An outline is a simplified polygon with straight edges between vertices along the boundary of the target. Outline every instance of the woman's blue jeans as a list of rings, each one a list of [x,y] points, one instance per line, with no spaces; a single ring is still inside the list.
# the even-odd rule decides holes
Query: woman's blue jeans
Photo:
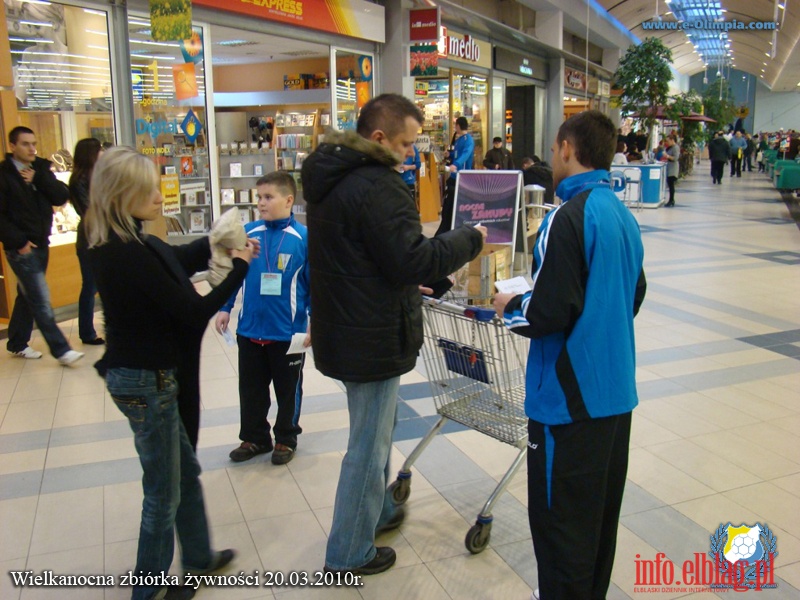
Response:
[[[397,413],[397,400],[400,378],[396,377],[387,380],[364,383],[345,382],[348,400],[350,430],[347,453],[343,459],[335,502],[333,520],[327,546],[326,567],[335,570],[349,570],[365,565],[375,557],[377,551],[374,544],[375,529],[393,517],[396,508],[392,501],[391,494],[386,491],[387,482],[390,476],[389,463],[393,432]]]
[[[174,370],[162,370],[156,371],[125,368],[111,368],[106,375],[106,386],[116,405],[127,418],[134,435],[135,446],[143,469],[142,485],[144,494],[135,574],[140,575],[151,574],[155,576],[168,572],[174,556],[174,531],[177,530],[184,570],[202,571],[209,566],[213,557],[211,549],[202,489],[199,477],[201,470],[178,413],[177,396],[178,388]],[[132,600],[148,600],[158,592],[161,586],[140,586],[133,589]]]
[[[82,282],[78,305],[79,309],[78,315],[79,335],[82,342],[92,342],[97,336],[93,321],[94,317],[95,297],[97,291],[93,274],[89,262],[87,254],[88,250],[78,250],[77,255],[81,272]]]

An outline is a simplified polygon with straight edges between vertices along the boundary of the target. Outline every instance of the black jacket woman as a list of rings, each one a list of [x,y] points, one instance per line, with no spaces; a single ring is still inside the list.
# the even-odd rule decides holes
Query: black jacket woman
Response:
[[[251,241],[243,251],[232,251],[233,269],[225,280],[207,296],[201,296],[190,286],[186,286],[175,266],[193,263],[203,254],[207,260],[210,254],[207,239],[176,248],[142,232],[141,223],[159,218],[162,206],[158,173],[152,161],[128,147],[117,147],[106,151],[96,164],[91,181],[91,202],[85,221],[89,260],[103,305],[106,328],[106,353],[96,365],[116,406],[128,418],[143,471],[142,481],[144,497],[135,572],[158,576],[169,571],[173,559],[175,530],[181,547],[181,560],[184,570],[195,574],[209,573],[232,561],[234,551],[212,552],[199,474],[201,470],[178,413],[176,369],[179,363],[181,333],[204,325],[241,285],[258,244]],[[132,600],[149,600],[164,593],[163,585],[141,585],[133,588]],[[180,598],[185,590],[168,590],[169,594]]]
[[[93,168],[103,150],[102,143],[97,138],[86,138],[78,141],[75,148],[73,163],[73,170],[69,180],[70,201],[81,219],[77,229],[76,250],[81,272],[82,284],[79,299],[79,311],[78,315],[79,337],[84,344],[97,345],[103,344],[104,340],[97,335],[94,325],[94,312],[96,289],[87,258],[87,246],[85,228],[83,220],[89,207],[89,194],[90,182]]]

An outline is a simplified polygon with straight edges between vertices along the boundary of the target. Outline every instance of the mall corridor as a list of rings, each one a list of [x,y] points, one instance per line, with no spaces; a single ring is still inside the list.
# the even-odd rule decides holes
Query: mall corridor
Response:
[[[767,525],[777,546],[773,589],[759,592],[759,600],[800,599],[800,232],[797,222],[764,175],[750,172],[712,187],[707,161],[677,188],[676,207],[635,211],[644,239],[648,293],[636,323],[640,404],[634,412],[629,471],[610,599],[730,597],[723,593],[675,591],[656,593],[639,589],[636,566],[651,565],[661,552],[676,565],[676,581],[683,563],[709,551],[717,529],[728,524]],[[297,457],[287,466],[273,466],[265,454],[243,464],[230,463],[227,453],[238,444],[237,352],[209,327],[203,346],[202,379],[203,412],[199,454],[215,546],[240,551],[227,574],[260,572],[262,586],[202,588],[196,598],[208,599],[472,599],[527,600],[538,579],[527,520],[525,475],[520,473],[496,508],[490,548],[473,556],[464,547],[463,538],[490,492],[516,456],[516,449],[461,427],[449,425],[416,462],[405,524],[379,539],[397,550],[397,566],[356,588],[264,587],[264,571],[321,571],[339,468],[347,440],[346,398],[341,385],[318,374],[309,360],[305,370],[305,395]],[[79,346],[76,320],[61,323],[72,342],[88,356],[74,368],[63,368],[50,356],[31,361],[0,354],[0,598],[7,600],[43,598],[92,600],[130,598],[130,588],[15,588],[7,572],[51,570],[58,574],[123,574],[134,566],[141,500],[140,469],[128,424],[110,400],[92,366],[104,349]],[[393,465],[395,470],[436,419],[430,389],[421,368],[403,378]],[[46,351],[43,340],[35,337],[31,346]]]

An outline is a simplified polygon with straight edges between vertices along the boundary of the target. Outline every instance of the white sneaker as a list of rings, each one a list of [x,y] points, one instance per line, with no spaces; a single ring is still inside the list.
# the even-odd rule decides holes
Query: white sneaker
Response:
[[[41,352],[37,351],[27,345],[23,350],[16,352],[9,351],[10,354],[17,357],[28,359],[39,359],[43,356]]]
[[[539,600],[539,589],[537,588],[532,592],[530,600]]]
[[[84,357],[84,353],[78,352],[73,350],[69,350],[64,354],[57,359],[60,364],[66,366],[72,365],[79,360]]]

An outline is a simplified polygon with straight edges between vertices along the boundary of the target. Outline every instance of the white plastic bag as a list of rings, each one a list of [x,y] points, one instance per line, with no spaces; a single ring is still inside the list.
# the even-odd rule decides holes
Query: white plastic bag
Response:
[[[233,263],[229,253],[230,249],[242,249],[246,246],[247,238],[244,228],[238,217],[238,211],[234,209],[229,209],[214,223],[209,236],[211,251],[207,280],[212,287],[219,285],[227,276],[233,268]]]

